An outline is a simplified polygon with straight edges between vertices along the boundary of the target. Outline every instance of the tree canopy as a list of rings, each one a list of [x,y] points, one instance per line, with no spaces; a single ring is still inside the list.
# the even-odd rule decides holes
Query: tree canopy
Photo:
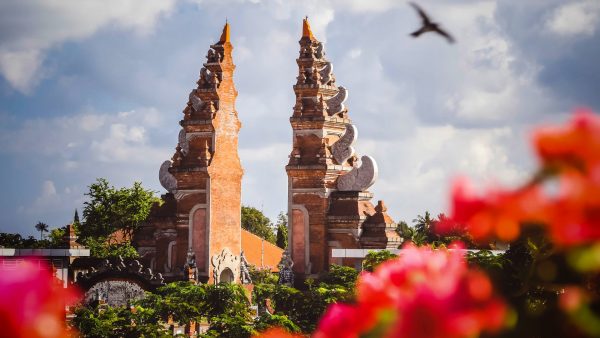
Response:
[[[79,230],[79,236],[85,240],[89,237],[99,237],[108,238],[114,231],[121,230],[127,238],[131,238],[132,234],[149,215],[152,204],[161,200],[154,196],[154,192],[143,188],[140,182],[135,182],[131,188],[123,188],[117,189],[113,186],[110,186],[107,180],[103,178],[98,178],[95,183],[91,184],[88,191],[85,195],[90,199],[84,203],[83,216],[84,220]]]
[[[276,237],[274,232],[272,223],[269,218],[264,215],[261,211],[253,207],[245,206],[241,206],[241,224],[242,228],[274,244],[276,243]]]

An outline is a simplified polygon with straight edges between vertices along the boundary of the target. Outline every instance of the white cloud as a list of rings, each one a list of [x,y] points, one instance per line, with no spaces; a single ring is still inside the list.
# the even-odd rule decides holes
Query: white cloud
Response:
[[[67,41],[87,38],[103,27],[114,27],[132,30],[139,34],[146,34],[150,32],[161,15],[170,12],[176,0],[113,0],[107,1],[85,0],[69,0],[57,1],[35,0],[10,0],[0,3],[0,29],[5,30],[0,45],[0,72],[15,89],[23,93],[29,93],[44,76],[44,72],[41,66],[44,60],[44,54],[48,49]]]
[[[560,36],[565,36],[584,35],[589,36],[594,34],[597,28],[597,25],[600,19],[600,3],[596,0],[588,0],[586,1],[580,1],[566,4],[555,9],[553,15],[546,23],[548,29]]]

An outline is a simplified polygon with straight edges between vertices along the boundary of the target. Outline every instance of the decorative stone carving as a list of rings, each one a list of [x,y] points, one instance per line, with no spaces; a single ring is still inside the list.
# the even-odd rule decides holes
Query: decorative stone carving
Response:
[[[174,229],[165,229],[163,230],[159,230],[155,231],[154,236],[155,240],[167,239],[172,240],[176,238],[177,236],[177,231]]]
[[[195,112],[200,112],[202,108],[203,104],[202,100],[196,95],[196,91],[195,89],[191,91],[189,95],[189,100],[191,105]]]
[[[334,79],[333,76],[333,66],[331,62],[327,62],[327,63],[324,67],[320,69],[321,83],[325,85],[331,85],[332,80]]]
[[[144,297],[144,292],[150,289],[164,284],[164,280],[161,274],[155,274],[148,268],[144,269],[141,263],[137,260],[133,260],[126,263],[121,256],[115,260],[111,261],[107,259],[103,260],[97,268],[92,267],[87,273],[80,272],[77,276],[77,284],[85,290],[84,300],[87,303],[94,301],[102,301],[107,303],[112,306],[123,306],[134,300],[139,299]]]
[[[297,85],[301,85],[305,84],[307,79],[304,68],[305,67],[301,66],[299,68],[299,74],[297,77]]]
[[[344,86],[339,86],[338,89],[339,90],[337,94],[328,100],[327,99],[328,111],[329,115],[331,116],[342,113],[346,110],[344,103],[348,97],[348,91]]]
[[[208,70],[204,67],[202,67],[200,73],[200,77],[197,83],[199,85],[203,87],[205,87],[210,81],[211,77]]]
[[[241,261],[239,256],[235,256],[228,248],[224,248],[220,253],[211,257],[211,263],[213,267],[213,277],[215,284],[222,282],[228,282],[225,280],[221,280],[223,276],[227,269],[235,276],[240,276],[240,267]]]
[[[159,170],[159,179],[160,183],[167,191],[171,193],[177,189],[177,180],[168,170],[172,164],[172,160],[167,160],[162,163],[162,164]]]
[[[346,130],[344,134],[333,144],[331,148],[333,157],[338,164],[342,165],[350,158],[355,154],[355,150],[351,145],[356,141],[358,134],[357,128],[349,122],[346,126]]]
[[[315,49],[314,55],[316,59],[320,59],[324,58],[325,55],[324,48],[323,44],[320,42],[318,42]]]
[[[377,177],[378,171],[376,163],[372,157],[368,156],[362,156],[360,164],[354,167],[351,171],[344,175],[340,176],[337,180],[337,186],[339,191],[364,191],[374,184]]]
[[[312,80],[314,84],[318,85],[322,84],[322,81],[321,74],[317,68],[315,66],[312,71]]]
[[[178,138],[178,146],[181,147],[181,152],[182,152],[184,156],[188,154],[189,150],[189,142],[188,142],[186,133],[185,129],[182,128],[179,133]]]
[[[115,280],[105,280],[94,285],[84,294],[84,302],[87,304],[96,301],[107,304],[112,307],[121,306],[127,306],[130,302],[144,298],[146,292],[138,284],[129,281]]]
[[[294,279],[294,274],[292,269],[294,264],[291,258],[291,256],[287,249],[283,253],[279,264],[278,265],[279,271],[279,275],[278,284],[289,285],[289,286],[293,285]]]

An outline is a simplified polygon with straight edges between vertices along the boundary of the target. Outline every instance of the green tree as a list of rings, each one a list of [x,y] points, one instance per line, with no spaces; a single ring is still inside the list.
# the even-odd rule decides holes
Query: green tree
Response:
[[[79,235],[83,242],[91,237],[97,238],[100,237],[110,240],[109,236],[115,231],[120,230],[125,234],[125,237],[130,239],[134,232],[149,215],[153,203],[161,201],[154,196],[154,192],[143,188],[140,182],[135,182],[131,188],[123,188],[117,189],[113,186],[109,186],[107,179],[99,178],[97,181],[89,186],[89,191],[85,194],[90,199],[84,203],[84,208],[83,213],[84,221],[79,230]]]
[[[288,225],[287,227],[288,222],[287,215],[282,212],[280,212],[277,219],[277,224],[276,245],[284,250],[287,246],[288,242]]]
[[[396,258],[398,256],[387,250],[382,250],[380,251],[369,251],[365,257],[363,261],[363,269],[372,273],[376,267],[382,263],[390,259]]]
[[[63,246],[64,239],[63,241],[63,239],[65,235],[66,229],[65,227],[61,227],[53,229],[49,232],[49,238],[50,246],[54,248],[57,248]]]
[[[35,229],[40,232],[40,240],[43,239],[43,234],[44,232],[48,232],[48,225],[42,222],[38,222],[35,226]]]
[[[253,207],[245,206],[241,206],[241,224],[242,228],[274,244],[276,241],[276,237],[273,231],[273,227],[271,222],[269,218],[265,216],[262,212],[257,209]]]
[[[24,240],[20,234],[4,233],[0,233],[0,247],[13,248],[22,248]]]

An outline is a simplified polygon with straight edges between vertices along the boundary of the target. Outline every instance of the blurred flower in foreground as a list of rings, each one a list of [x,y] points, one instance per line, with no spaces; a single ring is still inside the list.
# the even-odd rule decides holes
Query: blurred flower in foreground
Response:
[[[505,242],[509,242],[516,239],[520,233],[520,224],[524,222],[536,223],[544,221],[547,202],[542,194],[541,188],[537,186],[528,186],[512,191],[506,191],[498,189],[488,191],[481,195],[476,194],[467,179],[456,179],[452,189],[450,217],[438,224],[436,230],[442,233],[448,232],[457,224],[467,224],[466,229],[474,240],[481,242],[495,238]]]
[[[553,242],[559,246],[568,247],[591,243],[600,240],[600,117],[587,110],[580,110],[575,112],[571,122],[565,126],[540,128],[534,134],[534,144],[541,163],[538,173],[530,183],[522,187],[512,190],[495,189],[479,195],[473,193],[466,180],[460,179],[454,183],[451,201],[451,212],[448,220],[439,224],[437,228],[441,233],[447,232],[454,224],[464,224],[466,229],[477,242],[488,241],[496,239],[506,242],[514,241],[520,234],[522,225],[533,224],[546,227]],[[545,183],[558,182],[558,191],[550,191]]]
[[[65,305],[70,301],[75,299],[75,292],[67,290],[55,279],[47,269],[39,269],[37,262],[25,261],[17,265],[14,269],[0,271],[0,321],[2,325],[2,336],[9,337],[47,338],[64,337],[70,337],[65,322]]]
[[[461,250],[433,250],[427,246],[418,248],[413,245],[406,245],[400,257],[386,262],[377,268],[374,273],[364,273],[359,277],[356,304],[335,304],[331,306],[320,321],[315,338],[341,337],[358,337],[364,334],[377,337],[450,338],[475,337],[484,331],[495,332],[504,326],[507,309],[505,304],[495,295],[489,278],[481,272],[469,269]]]
[[[265,338],[298,338],[302,337],[302,336],[290,333],[287,331],[281,328],[272,328],[260,334],[256,337]]]

